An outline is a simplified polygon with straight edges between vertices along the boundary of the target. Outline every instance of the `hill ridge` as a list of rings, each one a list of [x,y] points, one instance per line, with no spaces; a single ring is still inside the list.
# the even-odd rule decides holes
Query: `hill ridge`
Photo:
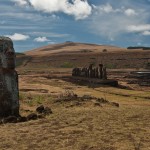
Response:
[[[106,52],[108,50],[111,51],[115,51],[126,50],[126,48],[122,48],[117,46],[109,45],[100,45],[91,43],[87,43],[71,42],[66,42],[62,43],[54,44],[44,46],[30,50],[25,52],[25,54],[30,55],[45,55],[54,53],[71,52],[103,52],[104,48]]]

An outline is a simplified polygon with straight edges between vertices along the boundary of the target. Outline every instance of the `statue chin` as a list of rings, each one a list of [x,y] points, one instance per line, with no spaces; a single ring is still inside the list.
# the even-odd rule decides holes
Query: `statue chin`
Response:
[[[9,64],[11,63],[7,64],[7,68],[10,69],[15,69],[15,64],[11,64],[13,63]]]

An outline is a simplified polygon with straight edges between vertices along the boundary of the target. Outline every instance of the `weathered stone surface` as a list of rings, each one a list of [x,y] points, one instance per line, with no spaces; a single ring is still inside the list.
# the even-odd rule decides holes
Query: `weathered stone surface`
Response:
[[[44,111],[44,106],[42,105],[38,107],[37,106],[36,111],[39,113],[43,113]]]
[[[13,47],[13,43],[11,39],[9,38],[4,37],[0,37],[0,117],[17,116],[19,116],[19,99],[18,80],[18,75],[16,71],[15,70],[15,61],[16,57],[15,52]]]
[[[49,115],[53,113],[51,109],[49,107],[45,107],[44,112],[45,115]]]
[[[15,116],[9,116],[5,118],[4,118],[2,122],[5,124],[6,123],[17,123],[17,117]]]
[[[51,108],[47,107],[45,107],[42,105],[38,107],[37,106],[36,111],[40,114],[48,115],[52,114],[52,112]]]
[[[111,105],[114,106],[119,107],[119,103],[113,102],[111,102]]]
[[[36,120],[38,118],[37,114],[33,113],[32,113],[27,116],[27,120]]]
[[[27,121],[27,117],[23,117],[21,115],[18,119],[18,122],[26,122]]]
[[[42,119],[46,117],[42,114],[38,114],[40,115],[37,115],[38,119]]]

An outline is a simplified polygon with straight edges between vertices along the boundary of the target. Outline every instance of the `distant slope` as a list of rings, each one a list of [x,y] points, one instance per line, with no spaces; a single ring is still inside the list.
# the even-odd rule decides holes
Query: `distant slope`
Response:
[[[85,43],[79,43],[69,42],[65,42],[65,43],[50,45],[42,47],[25,52],[26,55],[42,55],[61,53],[75,53],[79,52],[77,53],[88,52],[103,52],[104,48],[107,51],[121,51],[126,50],[126,48],[122,48],[114,46],[102,45],[91,44]]]
[[[150,59],[150,51],[148,51],[137,49],[131,50],[114,46],[104,45],[98,45],[94,44],[82,43],[67,42],[59,44],[49,45],[32,50],[28,51],[24,53],[26,55],[18,55],[17,57],[18,67],[23,69],[24,70],[26,69],[47,70],[51,68],[70,68],[77,67],[90,66],[88,65],[92,63],[95,65],[99,65],[97,64],[102,63],[108,68],[144,68],[149,63]]]

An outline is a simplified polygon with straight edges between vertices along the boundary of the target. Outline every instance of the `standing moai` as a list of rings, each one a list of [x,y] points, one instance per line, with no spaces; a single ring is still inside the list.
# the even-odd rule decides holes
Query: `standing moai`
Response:
[[[102,79],[103,77],[103,64],[99,64],[99,78]]]
[[[13,47],[13,43],[11,39],[7,37],[0,37],[0,118],[4,117],[13,116],[19,116],[19,99],[18,80],[18,75],[15,69],[15,65],[16,57],[15,52]]]
[[[107,79],[107,72],[106,67],[103,67],[103,79]]]
[[[93,64],[90,64],[88,70],[89,68],[89,78],[92,78],[93,76]]]
[[[97,77],[95,76],[96,70],[97,69],[93,68],[92,73],[92,78],[93,78]]]
[[[88,77],[88,68],[85,68],[85,77]]]
[[[87,68],[87,76],[89,79],[90,74],[89,76],[89,68]]]
[[[96,67],[95,70],[95,78],[98,78],[98,67]]]

